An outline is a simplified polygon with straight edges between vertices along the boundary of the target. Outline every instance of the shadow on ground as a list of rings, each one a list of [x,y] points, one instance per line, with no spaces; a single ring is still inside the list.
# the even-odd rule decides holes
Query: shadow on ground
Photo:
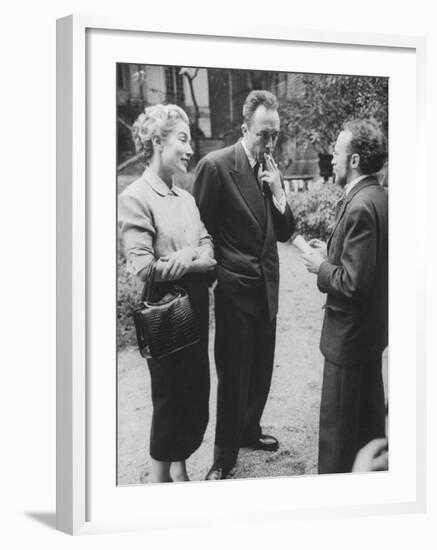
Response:
[[[52,529],[56,529],[56,512],[25,512],[25,516],[31,519]]]

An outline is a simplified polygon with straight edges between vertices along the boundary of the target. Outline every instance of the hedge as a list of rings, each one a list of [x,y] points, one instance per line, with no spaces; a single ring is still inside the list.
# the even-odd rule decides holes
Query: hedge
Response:
[[[335,220],[335,208],[337,200],[341,194],[341,190],[337,185],[330,183],[314,183],[309,191],[299,192],[291,192],[288,196],[288,202],[296,220],[296,231],[307,239],[314,238],[318,238],[322,240],[326,240],[332,230]]]

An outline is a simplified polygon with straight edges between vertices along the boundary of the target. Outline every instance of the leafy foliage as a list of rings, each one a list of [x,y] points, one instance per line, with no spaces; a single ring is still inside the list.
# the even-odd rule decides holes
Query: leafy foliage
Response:
[[[136,346],[136,338],[134,325],[132,317],[132,313],[138,302],[141,294],[141,287],[139,282],[136,277],[127,272],[126,265],[126,261],[121,243],[119,242],[117,257],[117,346],[119,349],[127,346]]]
[[[288,195],[288,201],[291,209],[296,220],[296,231],[301,234],[306,238],[318,238],[326,241],[333,228],[335,220],[335,209],[336,203],[341,193],[340,188],[333,184],[314,184],[310,190],[305,192],[293,192]]]
[[[355,118],[375,118],[387,133],[388,125],[388,79],[380,77],[346,76],[335,75],[303,74],[303,94],[298,95],[293,98],[280,101],[279,112],[284,133],[292,138],[296,138],[299,144],[310,141],[315,134],[320,149],[327,153],[331,152],[330,148],[341,130],[342,124],[347,120]]]

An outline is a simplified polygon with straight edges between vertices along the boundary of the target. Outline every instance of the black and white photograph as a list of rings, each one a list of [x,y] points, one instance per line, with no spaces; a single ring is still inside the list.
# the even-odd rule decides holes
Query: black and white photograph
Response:
[[[437,41],[430,3],[423,0],[402,6],[392,0],[355,6],[345,0],[303,3],[223,0],[216,3],[111,1],[33,3],[21,0],[6,5],[3,29],[3,221],[2,485],[2,539],[4,548],[96,548],[220,550],[301,547],[307,550],[437,548],[436,418],[437,294],[434,289],[437,187],[434,182],[434,146],[437,121]]]
[[[388,470],[388,78],[380,77],[116,63],[117,98],[117,484],[122,486],[152,483],[327,474]]]

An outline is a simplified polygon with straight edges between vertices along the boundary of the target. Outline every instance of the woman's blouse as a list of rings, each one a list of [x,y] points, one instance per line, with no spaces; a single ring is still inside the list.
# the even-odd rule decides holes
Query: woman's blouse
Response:
[[[127,270],[135,275],[148,266],[152,260],[189,246],[193,247],[199,254],[203,254],[206,248],[213,257],[212,240],[200,218],[199,212],[194,199],[188,192],[173,185],[170,189],[151,169],[146,169],[143,175],[126,188],[119,196],[118,207],[118,218],[120,225],[120,234],[125,248],[127,264]]]

